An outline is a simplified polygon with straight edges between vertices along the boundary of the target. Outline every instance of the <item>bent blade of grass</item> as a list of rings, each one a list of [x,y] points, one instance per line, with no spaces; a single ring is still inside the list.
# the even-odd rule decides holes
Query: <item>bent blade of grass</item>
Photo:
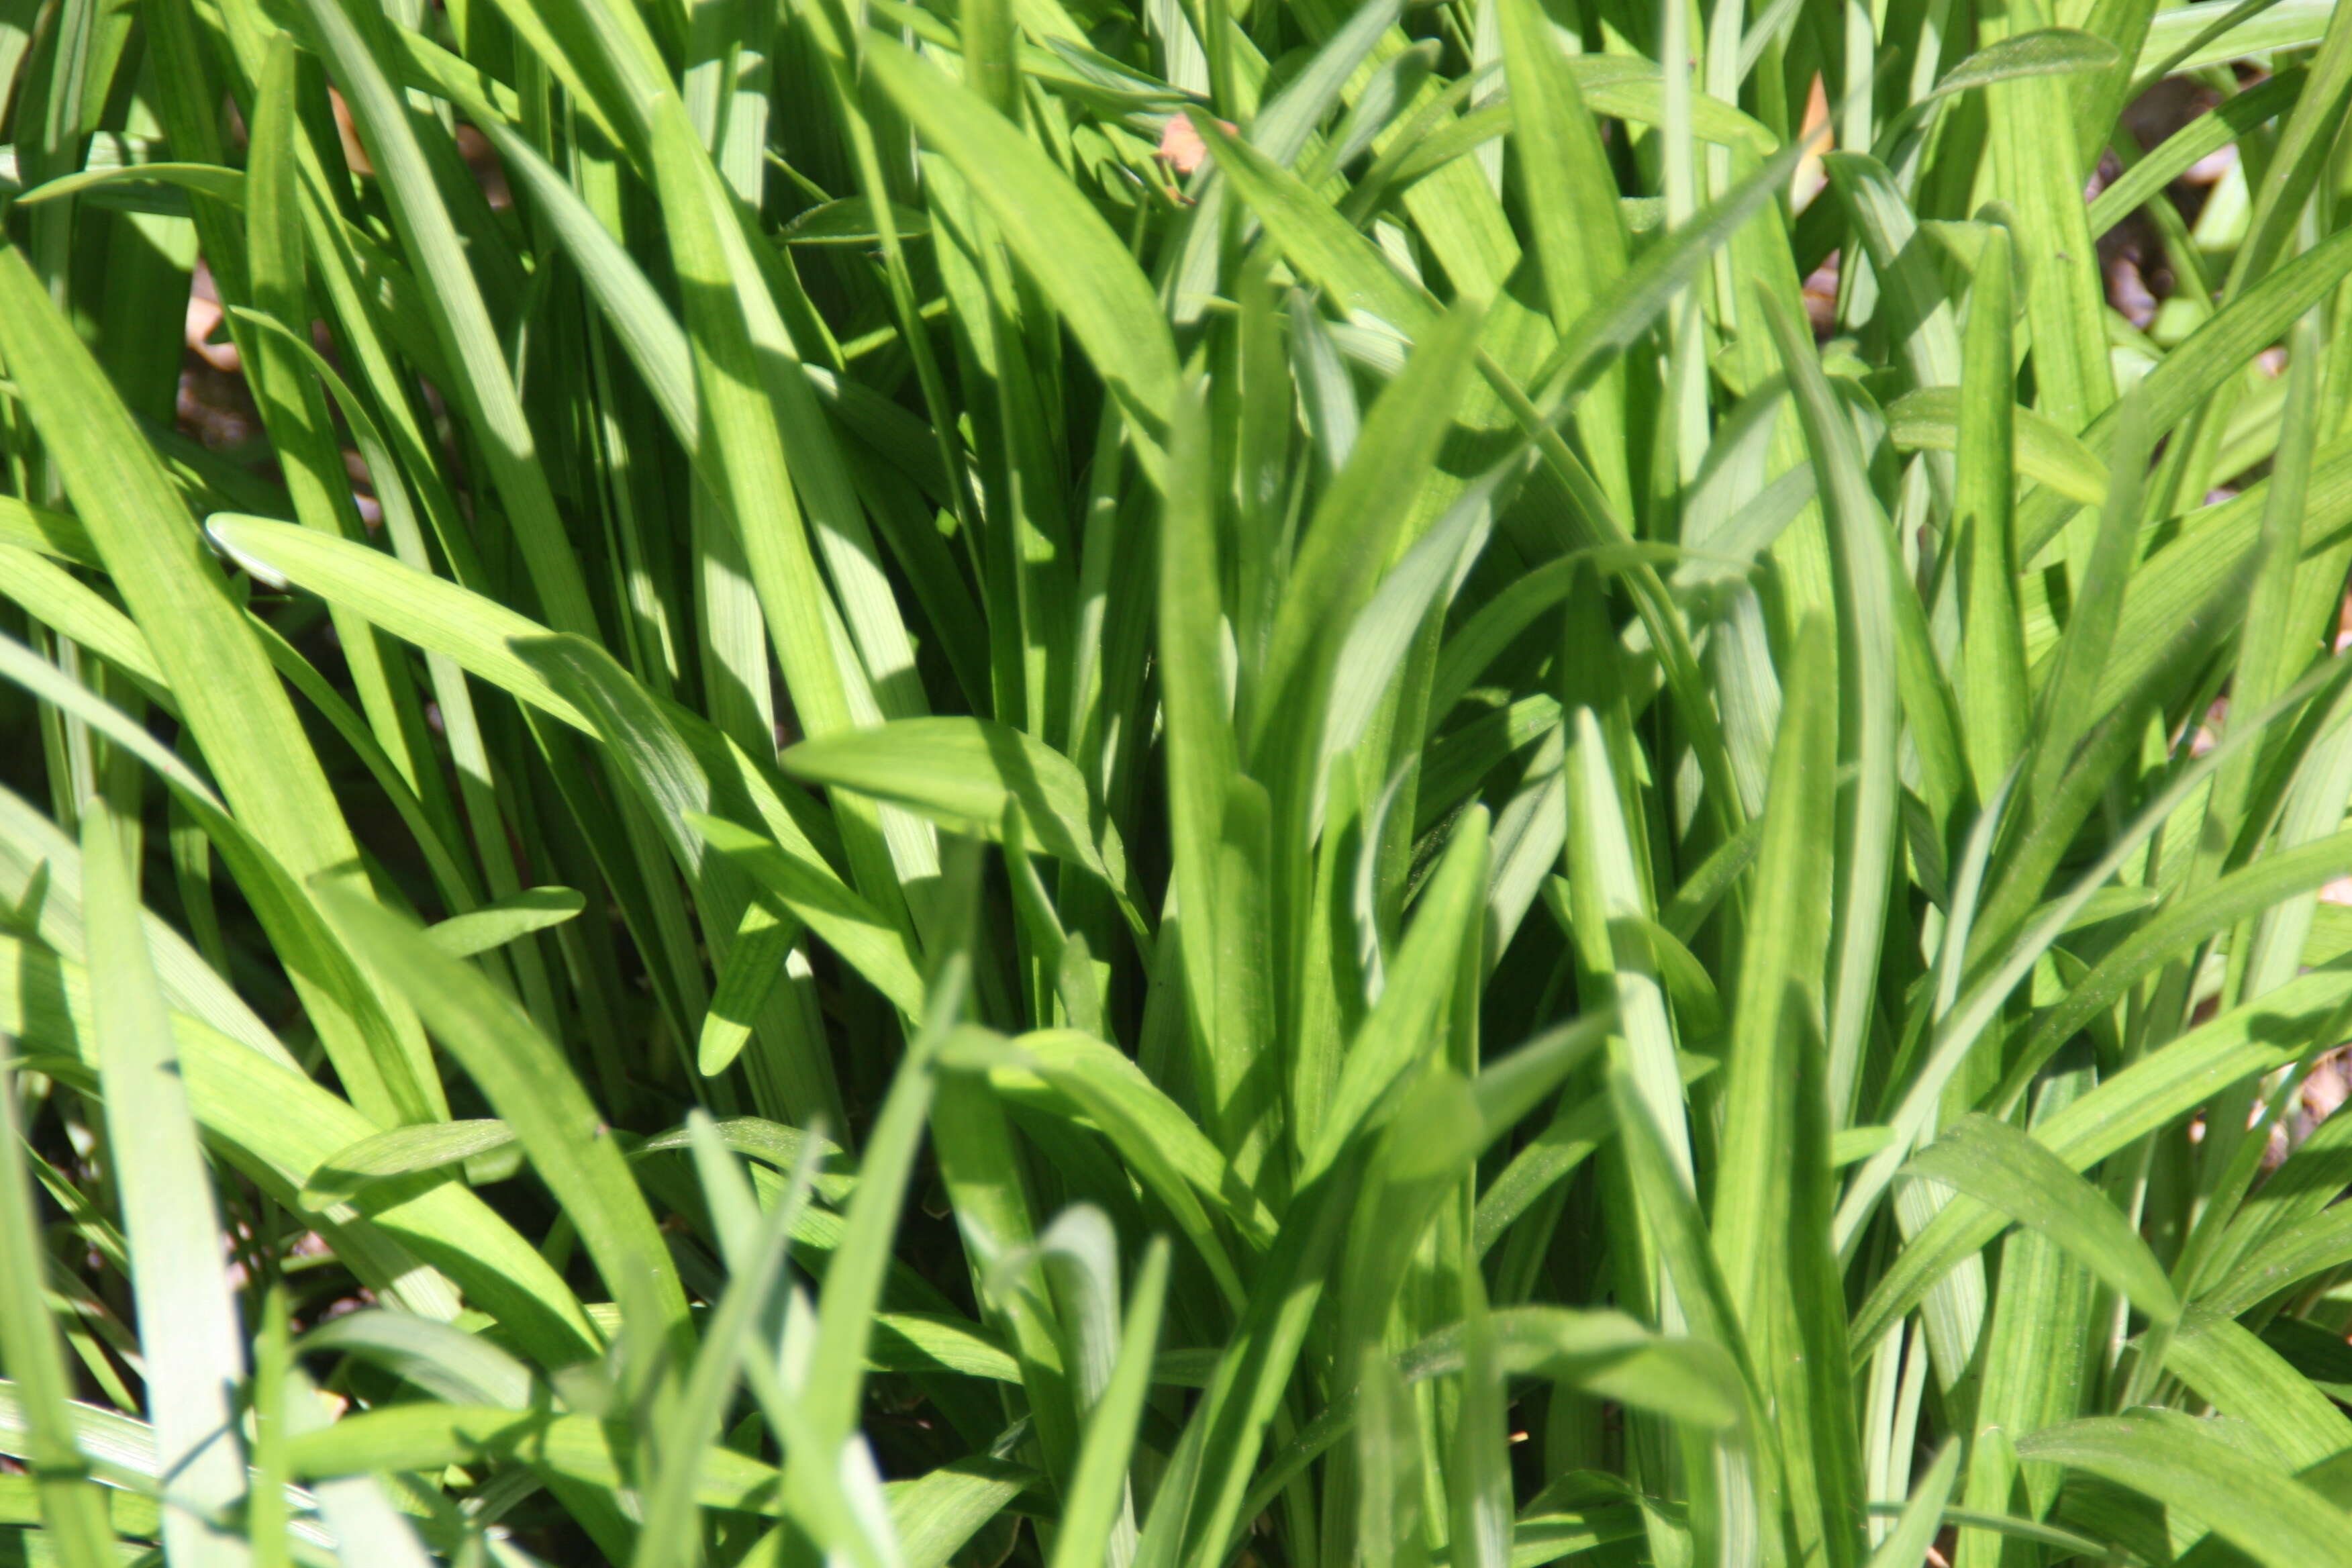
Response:
[[[467,957],[507,944],[534,931],[548,929],[576,917],[587,907],[585,896],[574,889],[548,886],[528,889],[485,904],[467,913],[436,922],[426,931],[430,941],[452,956]]]
[[[567,1063],[513,1003],[471,966],[439,951],[417,930],[370,900],[336,890],[323,896],[332,919],[369,950],[390,980],[405,991],[426,1022],[509,1126],[563,1208],[650,1354],[664,1343],[682,1352],[691,1343],[685,1300],[672,1260],[645,1201],[602,1120]]]
[[[1124,898],[1130,890],[1123,847],[1075,763],[1027,733],[971,717],[900,719],[881,726],[805,740],[786,750],[778,761],[786,773],[817,784],[896,802],[957,830],[998,837],[1006,805],[1015,801],[1045,851],[1096,875]]]
[[[756,901],[746,906],[714,988],[697,1041],[697,1068],[706,1078],[716,1077],[732,1064],[749,1039],[756,1018],[784,970],[803,928],[797,917],[781,914]]]
[[[288,1461],[295,1477],[316,1481],[386,1470],[433,1469],[489,1458],[519,1458],[545,1472],[613,1490],[630,1483],[611,1426],[593,1416],[419,1401],[390,1405],[356,1414],[290,1439]],[[696,1500],[706,1506],[772,1514],[780,1511],[775,1468],[716,1445],[704,1452],[695,1489]]]
[[[920,1018],[924,1005],[919,956],[907,937],[812,855],[726,818],[688,812],[683,824],[734,864],[820,936],[908,1019]]]
[[[1970,1114],[1908,1162],[1906,1173],[1948,1185],[2048,1236],[2154,1320],[2168,1324],[2180,1312],[2180,1303],[2151,1251],[2106,1198],[2030,1135],[1990,1117]]]
[[[550,637],[548,627],[487,597],[353,542],[326,537],[276,520],[224,513],[207,519],[205,532],[250,569],[354,608],[370,621],[425,649],[446,654],[461,668],[583,733],[595,735],[594,725],[510,645]]]
[[[2333,1568],[2352,1563],[2352,1542],[2346,1540],[2337,1509],[2300,1482],[2185,1419],[2095,1417],[2060,1425],[2018,1440],[2018,1454],[2094,1474],[2195,1517],[2265,1568]],[[2245,1499],[2264,1499],[2260,1510],[2245,1507]]]
[[[515,1139],[512,1131],[502,1121],[477,1119],[402,1127],[362,1140],[331,1155],[306,1182],[300,1199],[306,1207],[321,1211],[346,1201],[374,1183],[445,1167],[509,1145]]]
[[[1251,1244],[1263,1249],[1277,1234],[1274,1216],[1234,1175],[1230,1161],[1176,1104],[1114,1047],[1070,1030],[1049,1030],[1022,1036],[1013,1042],[1008,1064],[1034,1073],[1082,1108],[1125,1155],[1139,1177],[1156,1190],[1188,1234],[1202,1242],[1213,1268],[1221,1263],[1224,1250],[1200,1213],[1192,1193],[1218,1207]],[[1229,1267],[1219,1269],[1238,1293]]]
[[[368,1308],[333,1319],[303,1334],[294,1347],[298,1354],[338,1352],[376,1364],[446,1402],[527,1408],[533,1392],[531,1374],[522,1363],[482,1336],[416,1315]]]
[[[2012,482],[2021,476],[2076,505],[2099,505],[2107,494],[2109,479],[2105,463],[2081,439],[2030,407],[2011,405],[2013,447],[2010,472]],[[1906,393],[1883,409],[1889,438],[1899,451],[1959,451],[1961,408],[1973,383],[1964,361],[1961,387],[1924,387]]]
[[[2268,1438],[2289,1467],[2299,1471],[2352,1449],[2352,1419],[2326,1394],[2252,1331],[2233,1320],[2201,1309],[2192,1309],[2180,1323],[2165,1357],[2165,1368],[2222,1414],[2246,1420]]]

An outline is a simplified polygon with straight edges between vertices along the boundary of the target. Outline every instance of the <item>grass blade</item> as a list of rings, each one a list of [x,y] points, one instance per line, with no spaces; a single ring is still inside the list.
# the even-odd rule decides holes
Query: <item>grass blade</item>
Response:
[[[163,1001],[148,960],[135,887],[123,859],[114,817],[103,797],[93,797],[84,811],[82,852],[88,892],[99,1074],[121,1198],[142,1339],[158,1352],[148,1363],[148,1409],[156,1435],[159,1473],[167,1478],[163,1532],[173,1562],[234,1565],[247,1560],[246,1546],[230,1533],[226,1515],[246,1495],[245,1457],[236,1431],[232,1398],[247,1370],[217,1215]]]

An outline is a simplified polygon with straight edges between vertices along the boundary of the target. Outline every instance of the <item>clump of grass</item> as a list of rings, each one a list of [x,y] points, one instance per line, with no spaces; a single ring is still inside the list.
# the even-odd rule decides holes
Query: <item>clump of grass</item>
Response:
[[[2331,647],[2352,544],[2345,154],[2352,9],[2299,3],[1655,6],[1627,0],[667,4],[0,0],[0,1561],[100,1564],[854,1563],[855,1568],[1267,1568],[2351,1563],[2350,1120],[2283,1144],[2305,1078],[2352,1027],[2352,925],[2319,892],[2352,868],[2352,691]],[[202,261],[265,446],[223,452],[174,427],[184,296]],[[2108,303],[2099,242],[2121,223],[2168,295],[2139,330]],[[2168,78],[2212,106],[2143,146],[2125,110]]]

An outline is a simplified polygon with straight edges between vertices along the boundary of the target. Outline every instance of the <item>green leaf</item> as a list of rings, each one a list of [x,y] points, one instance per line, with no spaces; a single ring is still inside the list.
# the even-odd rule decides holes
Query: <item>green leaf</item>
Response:
[[[2106,506],[2089,547],[2070,616],[2042,679],[2027,799],[2046,801],[2082,739],[2104,711],[2095,704],[2117,633],[2136,550],[2149,445],[2139,392],[2120,406]]]
[[[2180,127],[2100,191],[2089,205],[2092,233],[2103,236],[2199,162],[2283,112],[2294,102],[2307,78],[2303,67],[2284,70],[2230,98]]]
[[[435,923],[425,933],[436,947],[455,957],[468,957],[501,946],[533,931],[547,929],[576,917],[586,906],[585,896],[572,889],[549,886],[533,888],[490,901],[469,912]]]
[[[129,184],[158,183],[205,195],[235,207],[243,204],[247,179],[242,171],[199,163],[149,163],[108,169],[91,169],[55,179],[15,197],[18,205],[28,206]]]
[[[1488,845],[1487,822],[1484,808],[1474,808],[1457,822],[1443,859],[1425,888],[1378,1001],[1350,1042],[1328,1105],[1321,1110],[1303,1169],[1302,1183],[1329,1169],[1391,1090],[1418,1062],[1433,1054],[1436,1026],[1454,993],[1461,964],[1479,961],[1475,940],[1483,912]]]
[[[464,669],[572,727],[593,735],[595,727],[531,663],[516,652],[513,645],[548,637],[547,626],[445,579],[412,568],[363,544],[320,535],[276,520],[223,513],[206,519],[205,532],[236,560],[273,582],[289,583],[355,610],[370,622],[425,648],[447,655]]]
[[[1958,1475],[1962,1448],[1956,1439],[1944,1444],[1927,1474],[1919,1479],[1895,1523],[1871,1556],[1869,1568],[1910,1568],[1915,1562],[1923,1560],[1947,1518],[1946,1506]]]
[[[2020,1457],[2058,1464],[2105,1479],[2199,1520],[2265,1568],[2352,1563],[2352,1545],[2341,1532],[2341,1515],[2332,1504],[2272,1465],[2256,1460],[2192,1422],[2099,1417],[2063,1424],[2018,1440]],[[2264,1500],[2260,1510],[2243,1506],[2251,1496]]]
[[[578,1302],[544,1258],[466,1188],[444,1183],[360,1218],[343,1212],[315,1217],[357,1274],[378,1289],[397,1294],[414,1310],[455,1315],[458,1303],[448,1283],[418,1265],[420,1257],[441,1269],[504,1321],[520,1347],[545,1366],[562,1366],[595,1353],[599,1340]],[[184,1013],[171,1020],[192,1111],[214,1144],[231,1152],[274,1199],[292,1206],[310,1174],[334,1154],[382,1129],[292,1067]],[[0,1030],[65,1060],[95,1064],[89,983],[79,966],[0,933]]]
[[[390,28],[381,14],[342,5],[342,0],[306,0],[303,12],[316,47],[343,95],[359,136],[379,173],[377,184],[403,251],[420,285],[415,296],[452,379],[443,389],[485,437],[483,456],[547,622],[559,631],[592,632],[596,622],[583,573],[566,541],[562,521],[479,279],[403,98],[387,75],[383,52]]]
[[[1273,1216],[1236,1177],[1228,1160],[1204,1137],[1187,1115],[1124,1056],[1101,1042],[1067,1031],[1043,1031],[1002,1046],[967,1034],[951,1042],[942,1066],[987,1070],[998,1093],[1021,1098],[1032,1074],[1091,1119],[1127,1159],[1138,1177],[1164,1203],[1234,1302],[1244,1299],[1241,1279],[1201,1204],[1205,1198],[1231,1218],[1255,1246],[1263,1249],[1276,1236]]]
[[[2180,1303],[2153,1255],[2114,1205],[2036,1139],[1989,1116],[1970,1115],[1959,1121],[1936,1142],[1916,1155],[1905,1168],[1907,1173],[1946,1184],[2049,1237],[2152,1318],[2165,1323],[2179,1316]]]
[[[106,1495],[90,1477],[76,1438],[68,1369],[44,1289],[29,1285],[42,1279],[48,1265],[23,1162],[16,1078],[6,1063],[0,1061],[0,1268],[22,1287],[0,1294],[0,1352],[12,1374],[25,1432],[22,1442],[33,1473],[48,1544],[62,1568],[112,1568],[119,1560],[116,1539],[109,1521]]]
[[[2205,0],[2159,13],[2144,39],[2135,74],[2141,77],[2160,68],[2167,73],[2190,69],[2245,55],[2304,47],[2319,41],[2333,8],[2305,0],[2248,5],[2240,0]]]
[[[871,205],[860,196],[817,205],[806,210],[783,226],[779,237],[790,244],[823,246],[878,245],[880,241]],[[891,215],[894,228],[900,238],[922,237],[929,234],[929,220],[922,213],[892,203]]]
[[[332,1319],[304,1334],[295,1347],[299,1353],[339,1352],[373,1363],[450,1404],[499,1405],[520,1410],[528,1405],[534,1389],[530,1371],[511,1356],[479,1335],[412,1314],[371,1308]]]
[[[312,1173],[300,1195],[305,1207],[322,1210],[350,1200],[373,1184],[390,1179],[444,1168],[511,1144],[515,1135],[505,1122],[494,1120],[473,1120],[402,1127],[359,1141],[328,1159]]]
[[[1165,1242],[1155,1241],[1144,1256],[1122,1331],[1111,1381],[1087,1418],[1084,1444],[1069,1486],[1049,1568],[1080,1568],[1108,1560],[1114,1530],[1129,1504],[1129,1462],[1149,1385],[1168,1278],[1169,1259]]]
[[[2116,1005],[2142,977],[2218,932],[2352,871],[2352,832],[2269,853],[2155,915],[2112,948],[2088,973],[2071,984],[2064,997],[2039,1017],[1991,1103],[2004,1107],[2014,1102],[2026,1082],[2073,1035]]]
[[[847,1163],[843,1151],[832,1142],[800,1129],[753,1117],[736,1117],[715,1122],[711,1131],[722,1146],[733,1152],[759,1160],[779,1173],[788,1173],[796,1167],[804,1148],[814,1145],[824,1157],[813,1184],[817,1193],[828,1202],[838,1204],[853,1188],[856,1177],[845,1169],[827,1173],[823,1165]],[[688,1147],[690,1140],[683,1128],[645,1139],[633,1152],[633,1158]]]
[[[977,1456],[941,1466],[915,1479],[890,1483],[885,1489],[893,1527],[906,1568],[944,1568],[953,1555],[985,1524],[1038,1480],[1035,1472],[1015,1463],[988,1456]]]
[[[1827,624],[1816,616],[1803,627],[1790,665],[1757,857],[1751,933],[1737,975],[1723,1094],[1726,1111],[1710,1232],[1733,1305],[1759,1335],[1764,1301],[1788,1278],[1800,1078],[1792,1053],[1811,1049],[1821,1028],[1819,979],[1827,950],[1831,824],[1835,765],[1832,653]]]
[[[84,810],[82,851],[88,897],[99,1078],[122,1208],[142,1338],[152,1352],[145,1365],[147,1403],[160,1468],[184,1506],[163,1514],[163,1537],[175,1563],[235,1564],[244,1553],[204,1518],[232,1508],[246,1493],[245,1458],[236,1439],[229,1394],[245,1377],[245,1355],[227,1273],[226,1249],[165,1003],[148,959],[137,894],[121,849],[118,822],[103,796],[93,796]]]
[[[357,852],[336,799],[282,689],[168,477],[91,357],[68,327],[19,252],[0,251],[0,356],[37,409],[36,422],[110,575],[162,668],[173,672],[183,711],[226,803],[296,881],[317,875],[348,879],[355,873]],[[295,984],[344,1082],[362,1110],[384,1120],[421,1120],[442,1114],[436,1077],[415,1027],[389,1016],[355,970],[329,980],[306,964],[295,968]],[[298,952],[302,945],[267,900],[259,906],[279,944]]]
[[[1965,735],[1978,800],[1995,800],[2007,770],[2026,746],[2029,708],[2023,628],[2018,600],[2013,504],[2020,413],[2015,403],[2010,248],[2005,229],[1990,226],[1974,283],[1965,343],[1954,514],[1966,552],[1961,568],[1962,670],[1955,682],[1966,705]]]
[[[2165,1367],[2223,1415],[2244,1419],[2267,1437],[2290,1468],[2299,1471],[2352,1449],[2352,1420],[2304,1374],[2246,1327],[2199,1306],[2186,1314],[2165,1352]]]
[[[1369,412],[1354,452],[1318,501],[1307,522],[1274,619],[1246,727],[1248,760],[1263,777],[1262,752],[1282,741],[1281,725],[1301,724],[1319,732],[1318,715],[1341,638],[1396,553],[1420,486],[1460,405],[1480,322],[1476,308],[1464,304],[1446,313],[1420,336],[1410,361]],[[1289,796],[1277,790],[1277,813],[1292,810]]]
[[[1157,445],[1176,391],[1178,363],[1164,321],[1126,248],[1032,144],[974,95],[888,39],[868,36],[862,55],[866,74],[932,147],[955,165],[1014,252],[1045,289],[1143,440],[1138,447],[1148,473],[1158,472]]]
[[[947,827],[996,839],[1008,801],[1016,803],[1041,848],[1102,879],[1118,894],[1128,890],[1128,868],[1118,834],[1093,802],[1084,777],[1070,761],[1030,735],[979,719],[945,717],[899,720],[881,726],[805,740],[787,749],[778,761],[786,773],[810,783],[855,791],[910,808]]]
[[[73,516],[28,505],[18,497],[0,496],[0,542],[50,556],[60,561],[98,568],[104,566],[99,548],[82,524]]]
[[[891,927],[875,910],[814,857],[730,820],[688,812],[683,822],[830,945],[868,982],[907,1016],[919,1016],[923,994],[917,956],[904,933]]]
[[[1868,481],[1852,424],[1830,388],[1813,346],[1801,335],[1777,297],[1758,294],[1795,395],[1830,527],[1838,634],[1839,765],[1854,774],[1851,797],[1839,802],[1836,896],[1832,928],[1831,983],[1827,1004],[1827,1081],[1832,1116],[1843,1121],[1853,1100],[1876,979],[1897,810],[1899,701],[1896,687],[1896,564],[1887,551],[1888,528]]]
[[[2113,42],[2070,27],[2049,27],[2009,35],[1961,59],[1938,79],[1928,98],[1939,97],[1998,82],[2035,76],[2057,76],[2105,70],[2117,64],[2118,53]]]
[[[518,1008],[471,966],[439,951],[422,932],[370,901],[336,891],[324,898],[332,920],[369,952],[381,972],[405,993],[441,1042],[475,1081],[565,1210],[599,1268],[650,1347],[682,1342],[688,1331],[685,1300],[675,1269],[642,1195],[598,1113],[565,1061]]]
[[[805,1148],[787,1192],[751,1226],[751,1233],[728,1247],[731,1278],[707,1322],[684,1387],[649,1430],[656,1468],[646,1495],[644,1530],[639,1539],[636,1568],[660,1568],[694,1560],[689,1542],[698,1522],[696,1506],[705,1451],[719,1436],[751,1354],[761,1352],[768,1304],[785,1262],[793,1222],[807,1201],[818,1151]],[[698,1156],[725,1165],[732,1158],[716,1145],[709,1118],[698,1110],[689,1115],[688,1132],[698,1143]]]
[[[2012,406],[2014,471],[2074,502],[2089,505],[2103,502],[2110,484],[2105,464],[2083,441],[2032,408]],[[1926,387],[1908,392],[1885,409],[1890,441],[1902,450],[1958,451],[1964,399],[1974,399],[1974,387]]]
[[[2137,388],[2149,441],[2164,437],[2265,348],[2284,338],[2292,323],[2352,270],[2352,230],[2334,234],[2277,268],[2222,307],[2151,369]],[[2074,501],[2053,489],[2026,497],[2017,519],[2020,565],[2032,564],[2077,509]],[[2081,441],[2105,462],[2114,462],[2122,411],[2112,407],[2082,430]],[[2320,506],[2320,475],[2314,473],[2315,510]],[[2135,600],[2149,591],[2136,584]],[[2308,534],[2322,531],[2306,522]]]
[[[798,919],[781,917],[762,903],[746,905],[704,1019],[697,1047],[697,1069],[706,1078],[718,1076],[732,1063],[749,1039],[761,1009],[783,973],[802,929]]]
[[[2259,1002],[2224,1013],[2107,1079],[2034,1128],[2030,1135],[2078,1172],[2188,1113],[2226,1086],[2296,1060],[2306,1049],[2302,1031],[2317,1030],[2352,994],[2352,971],[2319,971],[2271,993]],[[1880,1278],[1852,1321],[1849,1342],[1856,1353],[1867,1353],[1927,1289],[1961,1258],[1975,1253],[2010,1223],[2006,1216],[1965,1198],[1947,1205]],[[2338,1255],[2320,1242],[2309,1269],[2280,1252],[2283,1268],[2267,1286],[2246,1269],[2205,1304],[2224,1312],[2241,1310]],[[2352,1248],[2339,1237],[2332,1247]]]
[[[1221,174],[1294,265],[1347,315],[1367,315],[1416,342],[1439,312],[1423,293],[1396,273],[1377,247],[1282,165],[1249,143],[1210,123],[1201,131]]]
[[[385,1470],[436,1469],[492,1458],[518,1460],[543,1472],[612,1489],[627,1484],[618,1458],[625,1449],[627,1429],[587,1416],[433,1402],[397,1404],[352,1415],[290,1439],[287,1459],[295,1477],[313,1480]],[[695,1498],[705,1506],[759,1513],[780,1512],[775,1468],[716,1445],[700,1454]]]

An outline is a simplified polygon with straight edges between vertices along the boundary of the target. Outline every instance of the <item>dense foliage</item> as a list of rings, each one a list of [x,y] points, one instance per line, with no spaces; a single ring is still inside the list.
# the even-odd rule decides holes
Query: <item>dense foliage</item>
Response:
[[[855,1568],[1531,1568],[1535,1564],[2352,1564],[2351,1117],[2322,1121],[2352,1015],[2352,918],[2319,895],[2352,869],[2352,684],[2333,647],[2352,542],[2352,10],[2318,0],[0,0],[0,1563],[838,1564]]]

